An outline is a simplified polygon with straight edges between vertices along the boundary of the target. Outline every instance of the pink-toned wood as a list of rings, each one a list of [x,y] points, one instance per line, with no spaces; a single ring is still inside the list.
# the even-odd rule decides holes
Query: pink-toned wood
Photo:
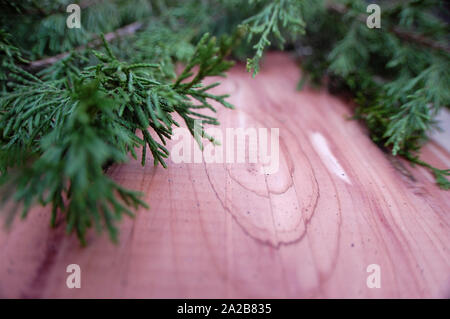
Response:
[[[65,236],[63,227],[49,230],[49,210],[36,207],[25,222],[16,221],[10,232],[2,231],[0,235],[0,297],[145,297],[215,298],[248,297],[260,298],[409,297],[450,297],[450,194],[437,188],[429,172],[421,168],[410,168],[406,162],[388,157],[370,141],[365,130],[359,123],[347,119],[351,114],[351,109],[338,99],[326,93],[307,90],[298,93],[295,88],[300,73],[294,62],[286,54],[270,54],[261,73],[253,80],[241,64],[233,69],[217,91],[231,93],[231,102],[238,108],[233,111],[220,108],[221,128],[252,127],[280,128],[280,170],[274,175],[262,175],[257,164],[175,164],[170,161],[168,169],[149,166],[143,168],[136,161],[112,167],[109,172],[113,178],[124,186],[142,191],[152,209],[139,211],[134,219],[123,219],[120,228],[120,243],[114,247],[105,235],[90,234],[87,248],[81,248],[75,238]],[[442,168],[449,167],[450,155],[433,142],[424,147],[423,158]],[[66,285],[67,264],[80,264],[82,272],[82,288],[69,290]],[[369,289],[366,284],[368,264],[378,264],[381,268],[381,288]]]

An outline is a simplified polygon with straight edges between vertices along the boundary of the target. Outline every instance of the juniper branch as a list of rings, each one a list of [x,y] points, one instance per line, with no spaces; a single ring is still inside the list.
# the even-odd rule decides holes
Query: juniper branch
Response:
[[[233,107],[225,100],[227,96],[216,96],[208,91],[219,84],[205,86],[201,83],[206,77],[222,75],[234,63],[224,60],[240,36],[238,31],[233,38],[223,37],[218,40],[208,35],[202,37],[185,69],[177,79],[168,79],[161,71],[161,65],[156,63],[132,63],[121,61],[116,57],[106,38],[102,37],[104,51],[91,51],[100,62],[82,69],[70,68],[67,79],[44,80],[16,66],[10,65],[10,92],[0,95],[0,160],[2,195],[4,201],[12,198],[23,205],[22,217],[26,217],[30,208],[36,203],[52,206],[52,222],[59,214],[65,217],[68,232],[75,232],[84,245],[87,231],[93,224],[98,231],[106,227],[112,240],[117,241],[116,221],[124,214],[132,216],[132,210],[146,205],[140,198],[140,194],[124,189],[106,176],[104,169],[111,163],[127,162],[127,153],[136,159],[136,148],[142,148],[142,165],[146,164],[146,149],[150,150],[155,165],[161,164],[166,167],[165,159],[170,155],[165,145],[167,139],[171,138],[173,125],[179,126],[171,114],[178,113],[192,132],[195,119],[210,118],[205,123],[218,124],[217,119],[198,113],[199,109],[215,110],[208,100],[214,100],[227,107]]]

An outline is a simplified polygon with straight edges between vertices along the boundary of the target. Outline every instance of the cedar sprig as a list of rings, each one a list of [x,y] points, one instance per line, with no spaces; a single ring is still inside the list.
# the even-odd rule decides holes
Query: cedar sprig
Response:
[[[215,95],[209,92],[219,83],[205,86],[202,81],[207,77],[221,75],[234,64],[225,59],[240,36],[237,32],[234,37],[224,37],[218,40],[208,35],[202,37],[185,69],[178,78],[167,79],[167,74],[162,74],[161,65],[153,63],[130,63],[119,60],[103,37],[104,51],[92,51],[98,62],[80,69],[73,64],[76,55],[71,56],[57,67],[59,71],[68,75],[62,79],[52,79],[47,72],[42,72],[40,78],[15,65],[10,65],[9,91],[0,96],[0,134],[1,140],[0,157],[2,200],[12,199],[23,206],[21,216],[26,217],[31,207],[36,203],[52,206],[52,226],[60,216],[65,219],[67,232],[75,232],[82,244],[86,243],[86,232],[93,224],[97,230],[107,229],[112,240],[117,241],[117,222],[125,214],[131,216],[138,207],[147,207],[140,194],[123,188],[108,177],[105,171],[110,164],[127,162],[129,155],[136,158],[136,148],[142,148],[141,163],[146,164],[146,150],[150,149],[155,165],[160,164],[166,167],[165,159],[170,155],[165,143],[172,135],[172,126],[179,126],[172,115],[178,113],[194,135],[194,123],[199,119],[208,124],[218,124],[216,118],[200,113],[200,109],[216,110],[209,101],[213,100],[229,108],[233,107],[225,100],[227,95]],[[16,210],[9,215],[9,220],[13,220]]]
[[[295,0],[282,0],[266,1],[250,0],[250,3],[259,3],[263,2],[265,5],[262,10],[245,20],[241,23],[248,28],[248,41],[251,42],[254,37],[258,37],[257,43],[253,46],[255,53],[253,57],[247,59],[247,70],[255,76],[259,71],[259,64],[265,49],[272,44],[270,37],[274,37],[281,48],[287,42],[282,32],[285,29],[291,38],[304,34],[305,28],[305,23],[302,16],[302,10],[301,1]]]
[[[437,169],[418,159],[421,147],[428,139],[428,135],[437,125],[435,118],[439,111],[450,106],[450,58],[448,46],[448,25],[441,16],[445,2],[437,0],[417,1],[384,1],[380,3],[382,14],[382,29],[369,29],[366,24],[368,2],[361,0],[321,1],[298,0],[286,1],[258,1],[266,6],[245,21],[250,27],[250,38],[258,35],[255,58],[249,60],[248,68],[256,71],[264,48],[270,45],[270,37],[281,38],[277,22],[277,13],[282,11],[282,4],[286,5],[290,2],[301,9],[292,13],[294,19],[302,19],[302,23],[293,24],[306,31],[304,35],[299,36],[293,30],[289,34],[296,40],[292,42],[302,59],[302,66],[306,72],[299,84],[299,88],[303,87],[307,79],[312,79],[319,85],[326,79],[331,90],[335,92],[351,91],[358,105],[355,117],[364,121],[368,127],[371,138],[382,147],[390,149],[393,155],[402,155],[413,164],[421,165],[432,171],[438,185],[443,188],[448,188],[448,170]]]

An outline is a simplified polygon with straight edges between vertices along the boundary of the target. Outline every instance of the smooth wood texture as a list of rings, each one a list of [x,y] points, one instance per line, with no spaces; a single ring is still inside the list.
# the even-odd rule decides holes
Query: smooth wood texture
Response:
[[[299,77],[299,69],[287,54],[269,54],[261,73],[253,80],[241,64],[235,67],[217,91],[231,94],[231,102],[238,108],[233,111],[220,108],[221,128],[252,127],[280,128],[280,168],[278,173],[271,175],[260,174],[258,164],[175,164],[169,160],[169,169],[149,165],[143,169],[138,161],[112,167],[109,174],[124,186],[142,191],[152,209],[139,211],[134,219],[125,218],[120,225],[120,244],[113,246],[106,235],[89,234],[88,248],[81,248],[75,237],[65,237],[63,228],[49,229],[49,209],[35,208],[26,221],[16,221],[10,232],[0,232],[0,297],[65,297],[106,297],[253,298],[450,297],[450,208],[449,193],[438,189],[430,173],[423,168],[412,168],[405,162],[386,155],[370,141],[365,130],[358,122],[346,119],[352,114],[349,106],[327,93],[308,90],[297,92],[295,87]],[[450,155],[433,142],[424,147],[423,158],[442,168],[450,167]],[[66,284],[66,266],[73,263],[81,265],[82,289],[67,289]],[[381,268],[381,289],[369,289],[366,284],[368,264],[379,264]]]

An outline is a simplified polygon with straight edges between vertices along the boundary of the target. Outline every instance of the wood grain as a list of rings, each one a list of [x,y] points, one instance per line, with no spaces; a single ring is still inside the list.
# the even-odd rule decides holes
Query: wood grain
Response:
[[[366,130],[357,122],[346,119],[352,114],[349,106],[327,93],[309,90],[298,92],[294,89],[299,76],[298,66],[285,54],[269,54],[261,73],[253,80],[241,64],[235,67],[217,91],[231,93],[231,102],[238,108],[233,111],[221,108],[218,113],[222,128],[253,127],[280,128],[280,170],[272,175],[261,174],[257,164],[176,164],[170,161],[167,169],[149,165],[143,169],[137,161],[112,167],[109,172],[114,179],[125,186],[142,191],[151,208],[139,211],[134,219],[123,219],[120,228],[120,243],[114,246],[105,235],[89,234],[88,248],[81,248],[74,236],[65,237],[63,227],[49,230],[49,209],[35,208],[26,221],[16,221],[11,230],[0,232],[0,297],[41,298],[53,297],[76,298],[172,297],[185,298],[411,298],[450,297],[450,194],[437,188],[429,172],[421,168],[412,168],[405,162],[385,154],[369,140]],[[450,166],[450,155],[434,142],[424,147],[423,159],[445,169]],[[66,265],[79,264],[82,271],[82,288],[69,290],[66,285]],[[368,264],[378,264],[381,268],[381,289],[369,289],[366,284]]]

